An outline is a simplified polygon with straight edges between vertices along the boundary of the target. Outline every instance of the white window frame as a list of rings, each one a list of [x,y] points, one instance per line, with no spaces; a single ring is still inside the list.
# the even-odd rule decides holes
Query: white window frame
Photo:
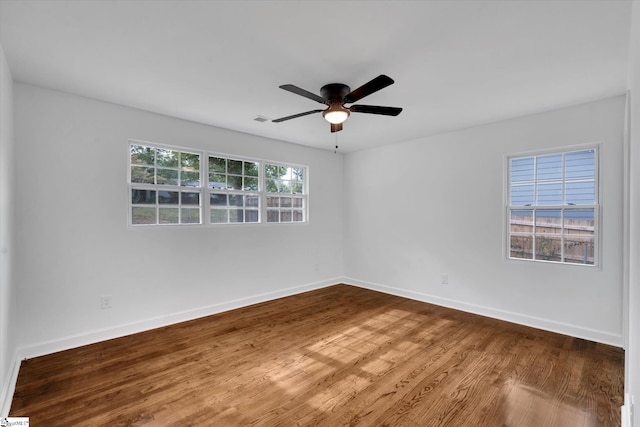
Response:
[[[271,161],[265,161],[263,171],[264,193],[263,191],[264,222],[270,224],[295,224],[306,223],[308,220],[308,167],[301,165]],[[302,171],[302,176],[300,192],[270,191],[267,185],[267,180],[272,178],[267,176],[269,166],[282,167],[289,169],[298,169]],[[279,199],[278,205],[274,206],[269,200]],[[290,205],[284,205],[281,203],[287,199],[291,199]],[[278,214],[278,221],[269,220],[273,218],[276,211]],[[299,212],[303,215],[301,220],[295,220]],[[289,180],[283,179],[283,181],[288,181],[297,182],[293,179]],[[296,201],[302,204],[298,206]]]
[[[203,181],[202,168],[202,164],[203,152],[187,148],[163,145],[135,140],[129,140],[127,145],[128,151],[127,192],[128,202],[128,224],[130,227],[175,226],[196,226],[202,224],[203,214],[203,198],[204,194],[202,186]],[[198,171],[199,175],[200,186],[188,186],[151,183],[132,182],[132,169],[135,167],[145,167],[143,166],[137,166],[131,163],[131,147],[136,145],[152,148],[155,150],[165,150],[191,154],[200,156],[200,166]],[[146,208],[148,209],[155,208],[155,223],[145,223],[133,224],[134,217],[133,212],[133,208]],[[133,203],[132,196],[134,190],[149,191],[155,191],[155,200],[154,204],[149,203],[139,204]],[[178,222],[174,223],[161,223],[161,209],[168,209],[177,209],[178,218]],[[160,201],[160,192],[178,192],[178,203],[163,207]],[[199,222],[182,222],[183,208],[196,209],[196,205],[199,212]],[[158,165],[157,154],[154,158],[154,182],[156,179],[158,169],[175,170],[180,178],[182,171],[180,164],[176,167],[163,167]],[[197,193],[199,200],[198,205],[188,204],[183,204],[183,193]]]
[[[261,199],[262,183],[261,175],[263,166],[261,160],[219,153],[207,153],[206,159],[206,176],[207,222],[212,225],[239,224],[257,224],[261,222],[263,216]],[[225,160],[225,171],[212,171],[210,167],[210,158],[216,158]],[[213,186],[210,178],[212,174],[219,175],[224,175],[227,181],[224,187]],[[223,195],[227,202],[226,207],[222,205],[211,204],[212,195]],[[258,169],[257,175],[247,175],[243,165],[253,163],[257,165]],[[211,221],[212,213],[215,212],[226,212],[226,220],[222,222]],[[230,221],[230,214],[235,206],[237,211],[242,211],[242,221]],[[239,162],[242,164],[240,173],[235,173],[229,169],[229,162]],[[230,186],[228,180],[232,177],[241,180],[240,188],[234,188]],[[257,180],[257,188],[253,189],[246,188],[245,184],[247,180],[254,178]],[[254,221],[247,221],[247,212],[257,212],[257,219]],[[243,206],[231,205],[231,198],[240,198]],[[248,204],[249,199],[255,199],[259,205],[254,207]]]
[[[212,152],[133,139],[129,139],[127,146],[127,186],[128,228],[195,226],[255,225],[270,224],[306,224],[309,220],[308,193],[308,166],[278,161],[265,160],[217,152]],[[131,149],[134,144],[159,150],[168,150],[200,155],[199,169],[200,183],[199,187],[132,182],[132,168],[137,166],[131,162]],[[195,192],[199,193],[199,223],[161,223],[159,214],[160,210],[159,194],[163,191],[179,192],[178,215],[182,215],[182,193]],[[302,170],[301,193],[267,192],[266,165]],[[211,157],[225,159],[225,166],[231,161],[244,162],[241,175],[230,172],[227,165],[224,176],[242,180],[241,188],[234,188],[237,184],[229,186],[229,179],[225,183],[225,188],[212,186],[209,180],[211,171],[209,161]],[[276,195],[288,199],[294,204],[294,199],[301,200],[302,207],[291,208],[291,221],[268,221],[268,212],[274,209],[267,206],[268,197]],[[142,224],[133,224],[134,217],[133,210],[137,207],[151,207],[155,208],[156,223]],[[133,190],[155,191],[155,204],[135,204],[132,199]],[[233,211],[234,205],[229,204],[233,196],[242,198],[242,222],[229,221],[229,212]],[[226,222],[211,222],[212,210],[227,210]],[[211,197],[216,194],[224,195],[227,202],[226,208],[212,206]],[[258,175],[245,175],[244,163],[255,163],[258,168]],[[248,180],[255,177],[258,181],[257,189],[246,189],[245,184]],[[248,211],[257,211],[257,221],[246,221]],[[293,221],[293,211],[302,212],[302,219]],[[154,176],[157,175],[158,163],[156,155],[154,162]],[[247,206],[248,202],[255,203],[252,198],[257,198],[258,207]],[[279,211],[287,211],[283,206]],[[181,174],[179,166],[175,168]],[[183,206],[194,208],[194,205]]]
[[[600,173],[599,169],[600,157],[600,144],[588,144],[540,151],[521,153],[505,156],[505,211],[504,219],[505,229],[504,248],[505,258],[510,261],[519,261],[581,266],[588,267],[600,267],[602,254],[600,245],[601,215]],[[593,263],[567,262],[565,254],[565,241],[566,231],[564,218],[566,212],[581,210],[579,209],[593,210],[594,221],[593,230]],[[566,170],[565,155],[590,150],[594,150],[594,204],[565,204],[565,183],[581,181],[568,179],[565,174]],[[541,157],[562,154],[562,179],[548,181],[562,183],[562,204],[538,204],[538,184],[546,181],[537,179],[537,159]],[[544,235],[536,232],[537,211],[560,211],[560,223],[559,227],[561,231],[559,235],[551,234],[549,236],[560,237],[560,261],[536,258],[536,239]],[[534,158],[534,164],[533,168],[534,180],[529,183],[534,189],[534,203],[530,205],[511,205],[511,170],[512,160],[530,158]],[[511,225],[511,211],[532,211],[532,231],[528,233],[522,233],[512,232]],[[524,258],[511,256],[511,237],[530,235],[532,239],[532,258]]]

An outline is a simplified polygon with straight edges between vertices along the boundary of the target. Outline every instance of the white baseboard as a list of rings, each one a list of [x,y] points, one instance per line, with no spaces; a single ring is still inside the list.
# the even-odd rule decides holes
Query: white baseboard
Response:
[[[340,283],[340,278],[328,280],[274,291],[219,303],[194,309],[169,314],[103,329],[38,343],[19,348],[17,352],[19,360],[36,357],[128,335],[191,320],[263,302],[322,288]]]
[[[618,347],[622,347],[623,341],[622,335],[614,334],[603,331],[595,330],[555,321],[487,307],[413,291],[349,278],[343,278],[343,283],[349,284],[372,290],[416,300],[467,312],[536,328]]]
[[[16,352],[13,359],[11,371],[6,383],[2,388],[0,398],[0,418],[8,417],[17,381],[19,371],[21,363],[21,360]]]

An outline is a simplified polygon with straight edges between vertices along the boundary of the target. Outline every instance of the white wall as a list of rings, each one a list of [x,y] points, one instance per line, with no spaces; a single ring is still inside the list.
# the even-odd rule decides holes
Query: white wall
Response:
[[[17,326],[21,354],[31,356],[218,311],[333,283],[342,273],[342,225],[342,155],[252,136],[22,84],[15,84],[16,193],[17,279],[20,284],[19,295],[20,318]],[[308,224],[127,229],[127,178],[128,138],[308,165],[310,185],[310,220]],[[113,308],[105,310],[99,308],[99,295],[112,295]]]
[[[1,406],[13,392],[13,382],[11,378],[14,372],[15,340],[16,335],[14,329],[16,309],[16,283],[13,279],[13,265],[14,241],[12,229],[13,215],[13,151],[14,147],[13,130],[13,86],[12,77],[1,45],[0,48],[0,417],[9,409]]]
[[[616,97],[570,108],[520,118],[351,154],[345,156],[345,272],[352,282],[368,287],[568,334],[617,345],[622,345],[622,186],[624,97]],[[504,212],[505,156],[518,153],[587,143],[601,143],[600,166],[602,193],[602,268],[504,260],[503,245],[505,238]],[[441,285],[441,274],[449,274],[449,285]]]
[[[625,390],[628,400],[633,396],[635,409],[633,426],[640,427],[640,414],[638,408],[640,404],[640,247],[640,2],[634,2],[632,14],[632,26],[630,38],[629,73],[628,85],[630,92],[630,158],[629,162],[631,166],[630,175],[630,210],[629,214],[630,222],[629,284],[628,307],[629,314],[628,327],[628,344],[625,362]]]

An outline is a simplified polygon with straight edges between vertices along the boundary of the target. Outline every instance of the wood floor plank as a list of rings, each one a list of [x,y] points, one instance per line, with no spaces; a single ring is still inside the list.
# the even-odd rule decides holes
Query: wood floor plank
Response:
[[[134,426],[439,426],[563,427],[619,426],[623,392],[623,353],[621,349],[345,285],[339,285],[158,329],[24,361],[21,366],[10,416],[28,416],[33,425]]]

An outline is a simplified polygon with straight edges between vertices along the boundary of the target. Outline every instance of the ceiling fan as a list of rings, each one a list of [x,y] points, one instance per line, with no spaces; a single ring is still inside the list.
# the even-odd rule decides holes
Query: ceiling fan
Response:
[[[351,104],[388,86],[394,83],[394,80],[385,75],[381,75],[371,80],[353,91],[347,85],[340,83],[333,83],[323,86],[320,90],[320,96],[291,84],[287,84],[279,86],[280,88],[328,106],[326,109],[318,109],[305,112],[272,120],[277,123],[304,116],[315,113],[322,112],[323,117],[331,124],[331,132],[341,131],[343,127],[343,122],[349,117],[351,112],[393,116],[397,116],[403,108],[393,107],[362,105],[357,104],[346,107],[345,104]]]

